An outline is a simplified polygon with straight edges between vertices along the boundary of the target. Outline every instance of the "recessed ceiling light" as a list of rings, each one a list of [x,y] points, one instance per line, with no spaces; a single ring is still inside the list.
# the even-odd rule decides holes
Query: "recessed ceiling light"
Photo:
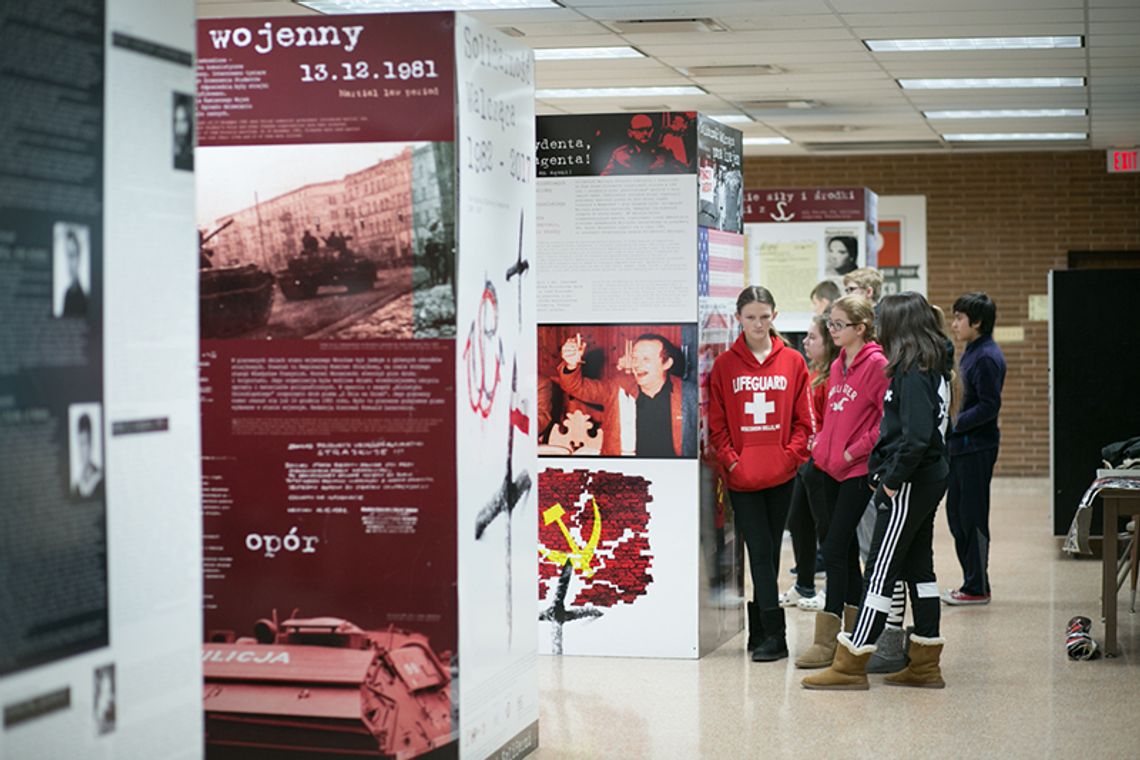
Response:
[[[948,141],[975,142],[1010,141],[1047,141],[1070,140],[1087,140],[1087,133],[1081,132],[1059,132],[1057,133],[976,133],[942,134],[943,138]]]
[[[539,89],[535,92],[536,99],[597,98],[628,97],[650,97],[706,95],[706,91],[699,87],[689,85],[685,86],[618,87],[594,88],[561,88]]]
[[[1024,78],[954,78],[932,79],[898,79],[898,84],[904,89],[958,89],[981,88],[1036,88],[1059,87],[1082,87],[1085,83],[1084,77],[1026,77]]]
[[[294,0],[297,4],[327,15],[359,13],[388,13],[426,11],[477,11],[534,8],[556,8],[561,6],[552,0]]]
[[[643,53],[630,46],[620,46],[618,47],[590,47],[568,48],[541,48],[535,50],[535,59],[539,61],[554,60],[590,60],[636,58],[645,57]]]
[[[725,124],[738,123],[745,123],[753,121],[752,117],[745,114],[735,113],[728,113],[724,114],[705,114],[709,118]]]
[[[1016,118],[1063,117],[1082,117],[1087,115],[1087,109],[1081,108],[1039,108],[1037,109],[998,109],[976,110],[948,110],[926,111],[922,112],[925,117],[932,120],[947,119]]]
[[[873,52],[934,52],[984,50],[1049,49],[1064,48],[1083,48],[1083,38],[1079,36],[1035,36],[1028,37],[935,38],[927,39],[895,39],[863,40],[864,44]]]
[[[746,146],[759,145],[785,145],[791,142],[788,138],[782,137],[745,137],[742,144]]]

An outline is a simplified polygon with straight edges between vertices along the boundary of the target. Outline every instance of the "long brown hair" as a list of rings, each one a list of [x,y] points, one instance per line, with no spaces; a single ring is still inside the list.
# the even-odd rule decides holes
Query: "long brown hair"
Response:
[[[775,313],[776,305],[773,294],[766,288],[758,285],[744,287],[738,296],[736,303],[736,314],[739,316],[743,308],[752,303],[761,303],[769,305]],[[771,337],[776,337],[783,341],[783,338],[773,324],[769,328]]]
[[[888,364],[885,371],[888,377],[893,377],[896,373],[916,369],[923,371],[935,371],[948,377],[950,373],[945,346],[945,337],[936,321],[936,316],[930,305],[921,294],[910,291],[887,296],[880,302],[879,319],[879,328],[882,346],[888,358]]]
[[[828,382],[830,367],[840,352],[831,335],[827,325],[829,319],[830,309],[822,315],[813,316],[812,321],[822,337],[824,348],[824,355],[819,362],[812,361],[809,365],[809,369],[816,374],[811,384],[813,388]]]

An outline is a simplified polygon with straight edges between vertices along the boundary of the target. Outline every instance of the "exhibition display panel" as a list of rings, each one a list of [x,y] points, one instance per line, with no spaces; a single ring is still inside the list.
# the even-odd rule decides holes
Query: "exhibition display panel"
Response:
[[[735,299],[743,285],[742,133],[693,112],[630,113],[539,117],[537,126],[538,198],[538,354],[539,648],[544,653],[695,658],[723,643],[743,627],[741,553],[725,491],[714,468],[705,462],[705,384],[714,358],[736,338]]]
[[[827,279],[835,281],[842,292],[844,275],[860,267],[875,267],[882,240],[877,238],[877,195],[866,188],[763,188],[745,190],[744,231],[747,241],[747,275],[749,284],[763,285],[774,294],[780,312],[778,328],[787,333],[806,333],[813,313],[810,295],[817,282]]]
[[[240,757],[251,748],[389,758],[521,756],[536,746],[538,717],[533,589],[536,461],[531,418],[535,404],[534,178],[533,55],[530,49],[460,14],[422,14],[203,20],[198,31],[199,113],[198,188],[203,446],[205,736],[207,757]]]
[[[127,757],[201,758],[201,546],[198,389],[193,210],[194,5],[187,1],[165,3],[161,14],[149,13],[143,0],[46,0],[3,6],[0,27],[5,53],[0,75],[4,111],[0,124],[0,444],[0,757],[112,758]]]

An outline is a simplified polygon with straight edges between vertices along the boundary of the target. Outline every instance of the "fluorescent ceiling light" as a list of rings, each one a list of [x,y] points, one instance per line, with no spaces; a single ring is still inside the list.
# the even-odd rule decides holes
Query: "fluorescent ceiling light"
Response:
[[[1064,117],[1082,117],[1087,115],[1087,108],[1040,108],[1038,109],[1000,109],[978,110],[949,110],[927,111],[922,112],[925,117],[932,120],[947,119],[1015,118]]]
[[[753,121],[752,117],[745,114],[735,113],[729,113],[725,114],[705,114],[711,119],[725,124],[738,123],[745,123]]]
[[[1082,87],[1085,83],[1084,77],[1027,77],[1025,78],[954,78],[932,79],[898,79],[899,86],[905,89],[958,89],[981,88],[1035,88],[1058,87]]]
[[[755,145],[785,145],[791,142],[788,138],[782,137],[745,137],[742,144],[746,146]]]
[[[626,97],[649,97],[707,95],[704,89],[694,86],[657,86],[655,87],[617,87],[595,88],[563,88],[537,89],[534,96],[538,99],[597,98]]]
[[[943,134],[943,138],[948,141],[975,142],[1014,141],[1046,141],[1069,140],[1087,140],[1087,133],[1081,132],[1060,133],[977,133]]]
[[[552,0],[294,0],[298,4],[327,15],[361,13],[387,13],[425,11],[477,11],[531,8],[554,8],[562,7]]]
[[[895,39],[863,40],[864,44],[873,52],[932,52],[955,51],[1075,48],[1083,48],[1083,38],[1079,36],[1035,36],[1029,37],[936,38],[930,39]]]
[[[544,48],[535,50],[535,59],[539,61],[550,60],[591,60],[637,58],[645,57],[643,53],[630,46],[620,46],[618,47],[591,47],[569,48]]]

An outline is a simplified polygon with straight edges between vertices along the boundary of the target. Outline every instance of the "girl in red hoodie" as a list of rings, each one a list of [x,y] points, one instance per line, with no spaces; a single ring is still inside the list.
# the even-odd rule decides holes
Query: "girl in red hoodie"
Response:
[[[803,356],[786,347],[771,325],[777,314],[772,294],[761,286],[746,287],[738,297],[736,316],[743,330],[729,351],[717,357],[709,378],[709,443],[724,473],[739,528],[747,546],[755,599],[749,605],[749,645],[753,661],[772,661],[787,657],[784,610],[778,604],[777,579],[780,545],[790,502],[796,469],[807,459],[807,443],[812,430],[807,368]]]
[[[889,382],[885,372],[887,360],[881,348],[874,340],[874,311],[871,302],[861,295],[851,295],[838,299],[832,306],[828,329],[840,352],[829,373],[826,415],[811,452],[815,466],[824,474],[823,485],[831,512],[822,549],[827,575],[826,607],[816,615],[814,643],[796,659],[796,667],[821,668],[832,664],[844,616],[853,620],[863,593],[856,528],[868,504],[866,481],[868,470],[867,461],[877,439],[883,411],[883,398]]]

